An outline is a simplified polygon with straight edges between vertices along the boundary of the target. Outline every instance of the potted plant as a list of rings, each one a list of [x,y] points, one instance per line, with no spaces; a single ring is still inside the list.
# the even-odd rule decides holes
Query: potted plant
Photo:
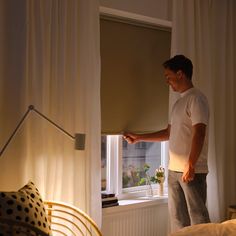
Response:
[[[164,188],[165,174],[165,169],[162,167],[161,166],[155,170],[155,174],[154,176],[150,176],[148,172],[150,168],[151,167],[147,164],[145,164],[143,168],[145,175],[145,177],[141,178],[139,182],[139,185],[141,185],[145,184],[149,186],[147,193],[148,196],[153,195],[153,190],[151,184],[152,183],[156,183],[160,186],[158,188],[159,190],[159,195],[162,196],[164,192]]]
[[[165,170],[164,168],[160,166],[160,167],[155,170],[155,175],[151,177],[151,182],[156,183],[160,184],[159,185],[159,194],[161,197],[164,193],[164,188],[165,174]]]

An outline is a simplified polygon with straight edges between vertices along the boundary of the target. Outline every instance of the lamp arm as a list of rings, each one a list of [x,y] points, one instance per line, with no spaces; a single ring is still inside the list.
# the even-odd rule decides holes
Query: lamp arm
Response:
[[[33,105],[30,105],[29,108],[29,110],[31,110],[35,112],[36,114],[40,116],[46,120],[60,131],[65,134],[69,137],[75,141],[75,145],[74,146],[76,150],[84,150],[85,148],[85,134],[80,133],[76,133],[75,136],[72,135],[61,127],[54,122],[43,114],[36,109],[35,109]]]
[[[75,138],[75,137],[65,130],[58,125],[47,117],[40,112],[36,109],[35,109],[33,105],[31,105],[30,104],[29,109],[32,110],[40,116],[45,119],[58,129],[62,132],[66,134],[68,136],[74,140]]]
[[[18,124],[13,132],[9,138],[6,142],[1,151],[0,150],[0,155],[1,157],[3,153],[7,147],[10,143],[13,138],[16,134],[17,132],[20,128],[27,117],[31,110],[30,107],[29,107],[27,111],[26,111],[24,115]]]
[[[68,132],[62,128],[50,119],[44,115],[36,109],[35,109],[33,105],[30,105],[20,121],[11,135],[5,144],[0,152],[0,155],[1,157],[7,147],[10,143],[13,138],[16,134],[31,111],[33,111],[38,115],[46,120],[55,127],[63,133],[75,141],[75,149],[78,150],[84,150],[85,146],[85,134],[76,133],[75,136],[72,135]]]

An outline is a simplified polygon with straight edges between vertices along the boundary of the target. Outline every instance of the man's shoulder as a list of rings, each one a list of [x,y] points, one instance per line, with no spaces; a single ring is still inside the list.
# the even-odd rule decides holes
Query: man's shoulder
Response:
[[[193,87],[190,92],[189,95],[198,96],[202,96],[206,97],[203,91],[196,87]]]
[[[196,88],[194,88],[188,95],[188,100],[192,100],[199,101],[197,100],[204,101],[207,103],[208,100],[206,96],[200,89]]]

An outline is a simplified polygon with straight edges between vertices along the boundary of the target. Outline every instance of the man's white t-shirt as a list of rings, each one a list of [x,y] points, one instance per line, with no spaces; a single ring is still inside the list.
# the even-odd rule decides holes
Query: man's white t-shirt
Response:
[[[169,164],[169,170],[183,172],[184,168],[188,161],[191,149],[192,135],[192,126],[201,123],[206,124],[206,135],[203,147],[197,162],[195,166],[195,173],[207,173],[208,171],[207,161],[208,145],[208,135],[209,113],[209,108],[208,103],[206,98],[199,90],[195,88],[191,88],[181,94],[181,96],[174,105],[171,114],[169,122],[171,126],[169,142],[169,153],[170,157]]]

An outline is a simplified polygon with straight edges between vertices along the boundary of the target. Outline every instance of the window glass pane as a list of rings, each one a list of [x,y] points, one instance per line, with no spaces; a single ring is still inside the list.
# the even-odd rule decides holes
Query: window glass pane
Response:
[[[101,139],[101,190],[104,191],[106,190],[107,174],[106,175],[107,171],[107,138],[106,136],[102,136]]]
[[[151,176],[155,175],[155,171],[161,164],[161,142],[141,142],[134,144],[129,144],[123,139],[123,148],[122,163],[123,169],[122,184],[123,188],[135,187],[136,186],[144,185],[147,184],[141,180],[146,177],[144,169],[145,165],[148,165],[150,168],[147,173]]]

